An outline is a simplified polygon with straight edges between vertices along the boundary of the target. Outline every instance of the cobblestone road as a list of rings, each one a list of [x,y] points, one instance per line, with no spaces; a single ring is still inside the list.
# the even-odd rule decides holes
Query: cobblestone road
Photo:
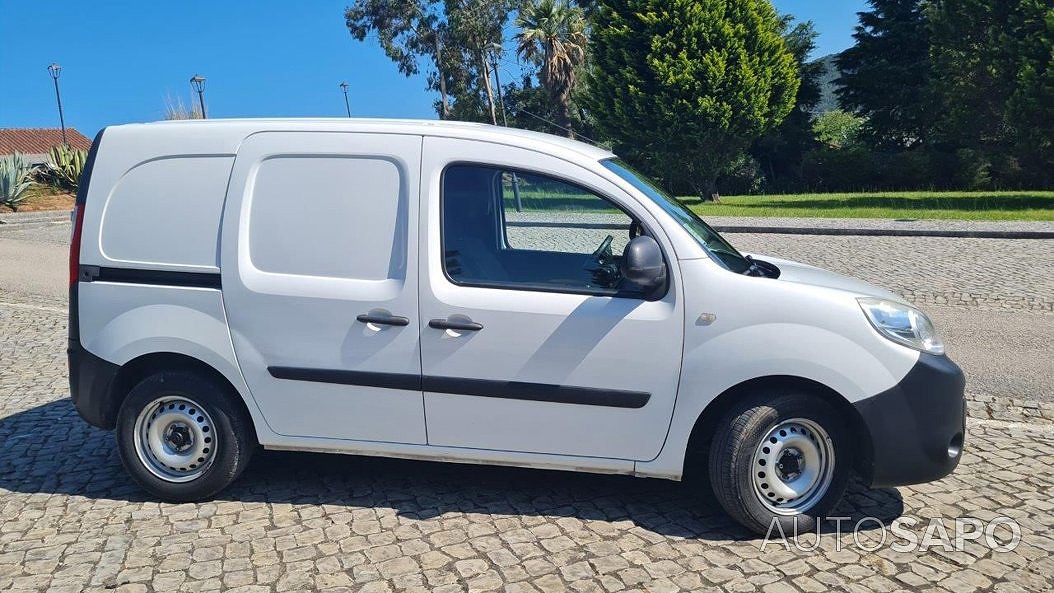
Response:
[[[623,477],[290,453],[260,453],[239,482],[212,503],[172,505],[153,502],[128,481],[116,457],[113,436],[80,422],[68,400],[64,359],[65,319],[60,302],[0,307],[0,591],[364,591],[568,591],[583,592],[716,590],[769,593],[922,590],[968,593],[974,591],[1047,591],[1054,587],[1052,474],[1054,426],[970,420],[967,457],[952,476],[927,486],[869,491],[856,484],[836,514],[858,519],[869,515],[887,523],[899,516],[920,521],[909,530],[921,539],[930,518],[975,518],[1011,517],[1021,525],[1022,540],[1013,552],[994,552],[981,541],[966,540],[964,551],[946,551],[938,544],[923,552],[896,552],[888,544],[875,552],[864,552],[848,534],[823,533],[816,551],[789,550],[750,535],[679,483]],[[874,547],[881,531],[874,529],[861,537],[863,546]]]

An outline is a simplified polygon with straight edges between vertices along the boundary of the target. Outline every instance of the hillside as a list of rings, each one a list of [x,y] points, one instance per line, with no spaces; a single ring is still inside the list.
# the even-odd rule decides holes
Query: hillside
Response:
[[[835,60],[839,54],[830,54],[818,59],[817,62],[823,63],[824,67],[824,71],[820,78],[821,97],[813,111],[818,114],[839,109],[837,98],[835,92],[838,86],[836,82],[840,75],[836,65]]]

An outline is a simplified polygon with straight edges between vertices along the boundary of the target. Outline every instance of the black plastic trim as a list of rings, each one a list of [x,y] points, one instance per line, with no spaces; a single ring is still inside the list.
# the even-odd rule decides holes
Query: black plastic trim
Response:
[[[420,391],[422,386],[421,376],[417,374],[407,374],[310,368],[279,366],[269,366],[268,371],[274,378],[292,380],[395,389]]]
[[[198,272],[190,272],[92,266],[80,265],[79,282],[94,282],[129,283],[168,286],[221,289],[221,277],[220,273]]]
[[[401,327],[409,325],[410,321],[408,318],[400,316],[387,316],[368,314],[359,314],[356,319],[358,322],[371,324],[388,325]]]
[[[71,338],[68,342],[67,352],[69,372],[69,381],[71,398],[80,416],[91,425],[105,429],[112,429],[116,422],[109,397],[110,387],[121,367],[94,355],[83,348],[78,340]]]
[[[644,392],[578,387],[550,384],[492,380],[427,376],[423,378],[424,391],[449,394],[555,403],[638,409],[644,407],[650,399],[650,394]]]
[[[922,483],[940,479],[953,471],[961,459],[965,428],[966,407],[964,398],[965,378],[960,368],[947,357],[922,353],[914,366],[896,386],[854,404],[870,435],[872,457],[869,467],[863,468],[866,479],[874,488]]]
[[[433,319],[428,322],[428,326],[434,329],[464,331],[478,331],[482,330],[484,326],[480,323],[468,321],[457,321],[441,319]]]
[[[650,394],[644,392],[578,387],[539,383],[415,375],[408,374],[271,366],[267,371],[274,377],[280,379],[397,389],[504,399],[636,409],[644,407],[650,399]]]

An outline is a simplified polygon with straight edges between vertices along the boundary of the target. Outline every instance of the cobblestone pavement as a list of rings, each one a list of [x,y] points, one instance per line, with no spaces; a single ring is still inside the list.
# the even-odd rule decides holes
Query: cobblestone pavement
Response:
[[[736,247],[746,251],[799,261],[853,276],[891,289],[919,305],[979,306],[988,308],[1021,309],[1051,313],[1054,309],[1054,241],[917,237],[865,237],[743,234],[729,234],[728,238]]]
[[[828,236],[727,233],[726,238],[741,251],[799,261],[856,277],[894,291],[919,305],[961,306],[1054,312],[1054,240],[980,239],[932,237]],[[622,215],[593,214],[578,217],[585,224],[608,225],[612,228],[559,228],[526,225],[568,221],[568,215],[510,214],[507,219],[517,225],[509,230],[510,240],[531,247],[590,253],[608,233],[618,238],[615,249],[625,245],[625,234],[619,224],[626,220]],[[992,222],[983,228],[1003,229],[1008,223]],[[1052,223],[1037,223],[1031,227],[1050,230]],[[714,218],[713,224],[729,224],[725,218]],[[832,225],[839,221],[825,220]]]
[[[565,591],[584,592],[713,590],[770,593],[919,590],[960,593],[1046,591],[1054,587],[1054,526],[1052,426],[970,419],[965,460],[952,476],[928,485],[869,491],[856,483],[835,515],[851,517],[844,530],[866,515],[887,523],[900,516],[919,520],[909,531],[922,539],[930,519],[972,517],[985,521],[1004,515],[1018,522],[1023,537],[1013,552],[992,551],[982,540],[966,540],[963,551],[946,551],[937,543],[924,552],[897,552],[887,545],[868,553],[849,535],[825,531],[815,551],[790,550],[746,533],[690,489],[674,482],[532,470],[289,453],[260,453],[240,480],[214,502],[175,505],[154,503],[127,480],[116,456],[113,436],[80,422],[68,400],[64,356],[65,318],[61,304],[37,301],[32,305],[6,304],[0,315],[0,591],[365,591]],[[873,529],[861,536],[861,545],[874,548],[882,531]]]

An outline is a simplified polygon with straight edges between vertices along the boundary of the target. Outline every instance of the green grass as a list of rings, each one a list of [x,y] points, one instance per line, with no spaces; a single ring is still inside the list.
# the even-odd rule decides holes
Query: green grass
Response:
[[[879,192],[738,196],[722,197],[719,203],[704,202],[695,198],[682,198],[693,210],[703,217],[726,216],[855,218],[997,220],[1054,221],[1054,191],[1015,191],[1011,192]]]

